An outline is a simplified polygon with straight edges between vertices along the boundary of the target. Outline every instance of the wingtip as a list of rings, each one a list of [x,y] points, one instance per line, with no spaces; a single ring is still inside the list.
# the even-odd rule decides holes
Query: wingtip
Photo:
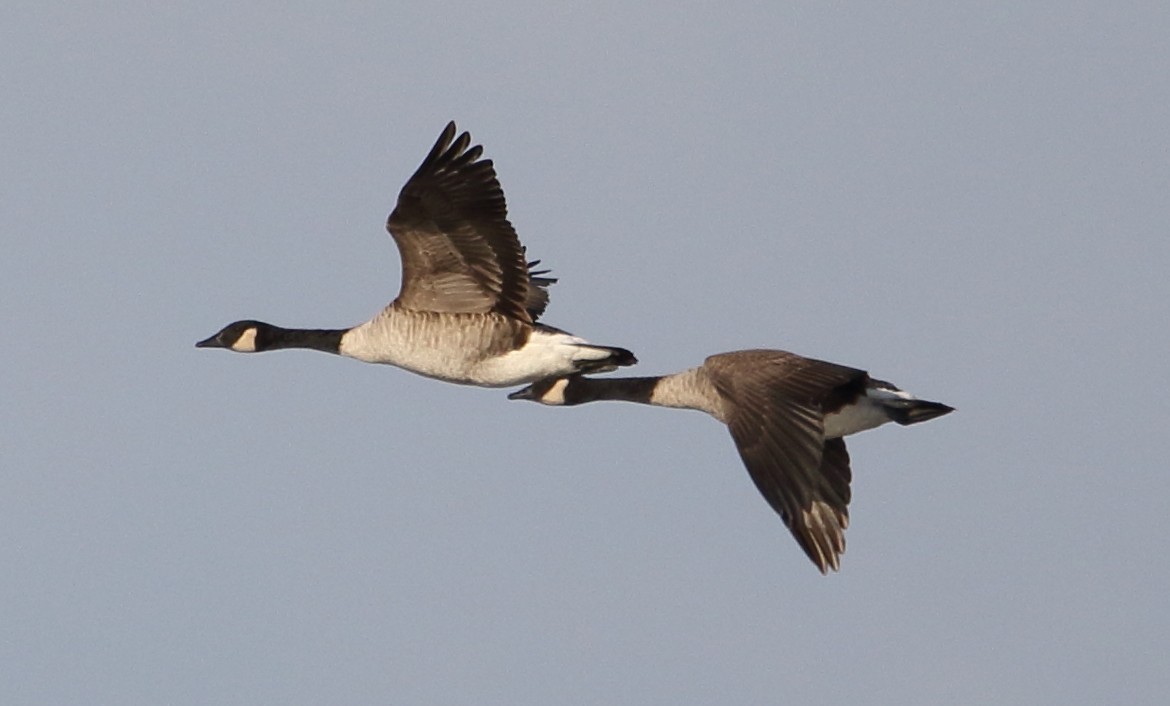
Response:
[[[840,571],[840,560],[841,554],[836,552],[831,551],[827,554],[820,554],[813,556],[810,552],[809,557],[822,575],[826,576]]]

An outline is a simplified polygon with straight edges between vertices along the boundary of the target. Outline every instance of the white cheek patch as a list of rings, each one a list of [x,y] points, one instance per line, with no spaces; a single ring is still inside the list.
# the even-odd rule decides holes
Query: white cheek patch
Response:
[[[254,326],[245,330],[241,335],[231,346],[232,351],[248,353],[256,352],[256,342],[257,330]]]
[[[565,402],[565,391],[569,382],[567,378],[560,378],[554,382],[550,388],[545,392],[540,401],[547,405],[563,405]]]

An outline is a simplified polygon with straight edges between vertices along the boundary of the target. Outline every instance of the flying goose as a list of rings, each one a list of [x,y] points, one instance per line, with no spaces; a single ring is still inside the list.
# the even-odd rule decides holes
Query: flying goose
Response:
[[[401,254],[402,280],[398,297],[368,322],[346,329],[289,329],[253,320],[237,321],[195,345],[247,353],[289,348],[304,348],[338,354],[371,363],[389,364],[448,382],[489,387],[511,386],[581,372],[602,372],[637,362],[627,349],[593,344],[559,329],[536,323],[548,303],[547,287],[555,281],[532,269],[539,261],[526,263],[525,251],[507,217],[505,199],[491,160],[481,158],[482,146],[471,146],[467,131],[456,137],[456,125],[449,123],[419,168],[403,187],[386,225]]]
[[[889,383],[870,378],[867,372],[778,350],[743,350],[709,356],[701,366],[664,376],[599,379],[578,375],[542,380],[509,395],[509,399],[529,400],[556,407],[611,400],[704,411],[727,425],[750,476],[771,507],[778,512],[806,554],[822,572],[839,569],[839,557],[844,551],[844,531],[848,524],[851,473],[849,457],[843,437],[893,421],[905,425],[926,421],[953,411],[953,407],[916,398]]]

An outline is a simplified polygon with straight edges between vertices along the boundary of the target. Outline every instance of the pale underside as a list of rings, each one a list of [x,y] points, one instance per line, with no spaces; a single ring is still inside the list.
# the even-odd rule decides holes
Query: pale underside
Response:
[[[544,378],[571,374],[579,371],[581,362],[606,359],[610,352],[589,346],[584,340],[566,333],[521,323],[496,313],[474,314],[447,314],[414,311],[394,305],[368,322],[353,328],[342,337],[340,354],[367,362],[394,365],[422,375],[449,382],[488,387],[506,387],[530,383]]]

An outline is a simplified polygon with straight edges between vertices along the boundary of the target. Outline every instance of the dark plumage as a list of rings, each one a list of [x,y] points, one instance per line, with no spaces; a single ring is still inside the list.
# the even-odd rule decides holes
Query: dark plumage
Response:
[[[709,356],[701,366],[670,375],[632,378],[593,378],[581,375],[539,381],[508,396],[557,406],[611,400],[704,411],[726,424],[753,482],[771,507],[779,514],[803,550],[822,572],[839,569],[839,556],[844,552],[851,478],[850,458],[842,437],[892,421],[902,424],[919,423],[953,411],[948,405],[917,399],[887,383],[872,380],[865,371],[776,350],[745,350]]]

